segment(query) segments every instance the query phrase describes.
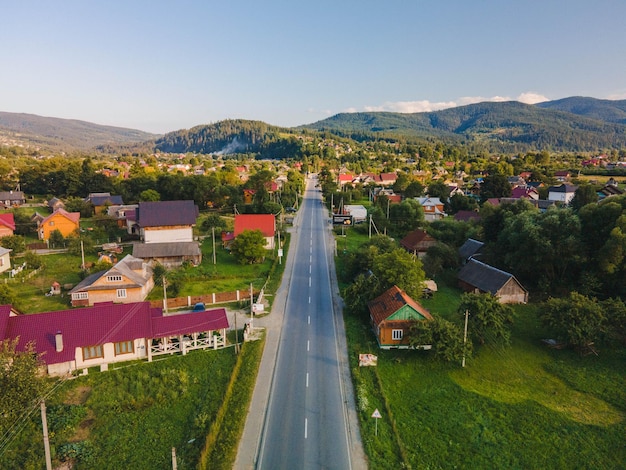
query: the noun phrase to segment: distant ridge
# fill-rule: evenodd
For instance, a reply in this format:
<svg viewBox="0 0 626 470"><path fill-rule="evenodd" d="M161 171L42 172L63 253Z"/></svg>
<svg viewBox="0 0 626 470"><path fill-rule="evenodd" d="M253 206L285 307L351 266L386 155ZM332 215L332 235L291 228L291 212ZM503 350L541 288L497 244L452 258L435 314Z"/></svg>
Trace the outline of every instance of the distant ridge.
<svg viewBox="0 0 626 470"><path fill-rule="evenodd" d="M342 136L355 138L372 133L379 138L420 138L424 139L439 138L458 143L483 145L492 151L517 152L531 149L569 151L596 151L604 149L626 149L626 124L621 122L620 110L626 106L624 101L599 100L592 98L572 98L571 101L563 100L532 105L515 102L485 102L447 109L440 111L408 114L379 112L363 113L343 113L299 128L332 132Z"/></svg>
<svg viewBox="0 0 626 470"><path fill-rule="evenodd" d="M585 97L571 97L563 99L539 103L536 106L546 109L550 109L567 112L578 115L607 122L626 124L626 100L608 100Z"/></svg>
<svg viewBox="0 0 626 470"><path fill-rule="evenodd" d="M81 150L88 150L107 145L119 145L141 143L153 140L160 136L154 134L132 129L94 124L84 121L40 116L32 114L0 112L0 136L18 142L50 149Z"/></svg>
<svg viewBox="0 0 626 470"><path fill-rule="evenodd" d="M250 153L265 158L291 158L300 154L301 142L297 137L299 133L316 131L361 141L368 141L380 139L418 143L441 141L448 144L467 145L474 151L485 151L510 154L529 151L542 150L565 152L594 152L626 149L626 100L616 101L582 97L572 97L531 105L515 102L485 102L432 112L406 114L389 112L341 113L317 122L292 128L283 128L262 122L237 119L220 121L158 135L137 130L93 124L84 121L45 117L29 114L0 112L0 145L24 145L64 151L73 150L113 153L121 151L129 152L226 153Z"/></svg>

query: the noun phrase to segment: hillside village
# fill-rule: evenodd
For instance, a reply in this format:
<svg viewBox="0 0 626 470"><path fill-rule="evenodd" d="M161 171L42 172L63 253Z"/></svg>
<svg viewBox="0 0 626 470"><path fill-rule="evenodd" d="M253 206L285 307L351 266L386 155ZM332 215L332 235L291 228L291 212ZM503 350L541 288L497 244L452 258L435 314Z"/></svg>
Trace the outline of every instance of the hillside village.
<svg viewBox="0 0 626 470"><path fill-rule="evenodd" d="M598 306L611 313L599 319L597 328L571 334L564 320L552 322L550 344L571 348L583 356L616 347L624 338L624 257L619 255L621 220L626 209L626 164L617 153L591 156L550 155L546 152L504 157L499 155L449 159L451 148L443 146L358 143L307 136L301 137L310 154L301 159L257 160L241 155L234 158L195 154L154 154L141 156L72 158L19 155L1 176L6 191L0 192L0 274L6 279L1 291L0 341L15 340L19 351L33 341L49 375L86 374L89 369L104 371L121 363L231 347L233 329L223 305L246 298L246 292L195 292L194 281L177 283L175 273L192 280L194 271L206 273L216 252L229 255L242 235L258 230L261 253L245 263L276 262L276 253L297 215L305 182L315 174L338 244L338 276L348 318L363 318L368 332L354 343L374 344L379 351L420 350L455 361L472 353L468 348L443 349L443 330L426 331L424 324L450 328L447 338L462 339L462 321L453 321L452 306L480 309L479 296L487 296L503 307L489 307L511 323L511 306L531 304L555 315L575 301L590 313ZM59 251L84 256L66 279L51 279L50 285L35 291L44 304L20 295L20 281L36 285L45 270L45 253ZM383 257L397 266L397 279L381 270ZM510 338L510 327L486 332L487 344L491 335ZM176 314L179 307L188 312L195 304L203 305L194 316ZM440 311L438 305L452 291L456 300ZM112 327L123 321L123 330Z"/></svg>

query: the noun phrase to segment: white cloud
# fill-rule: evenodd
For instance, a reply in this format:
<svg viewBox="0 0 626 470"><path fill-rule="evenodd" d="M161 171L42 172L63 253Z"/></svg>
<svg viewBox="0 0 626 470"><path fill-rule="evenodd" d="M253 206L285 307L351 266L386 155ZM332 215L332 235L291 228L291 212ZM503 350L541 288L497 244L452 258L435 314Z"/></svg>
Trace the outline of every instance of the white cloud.
<svg viewBox="0 0 626 470"><path fill-rule="evenodd" d="M534 104L542 102L549 101L549 98L543 95L531 91L523 93L518 96L517 101L528 104Z"/></svg>
<svg viewBox="0 0 626 470"><path fill-rule="evenodd" d="M622 100L626 99L626 92L622 92L624 93L617 93L611 94L605 99L612 100Z"/></svg>
<svg viewBox="0 0 626 470"><path fill-rule="evenodd" d="M528 104L533 104L549 100L548 98L535 92L525 92L520 94L517 98L496 95L492 97L472 96L461 97L454 101L440 102L432 102L427 100L411 101L386 102L381 105L367 105L363 107L363 111L368 112L390 112L409 113L428 112L483 102L494 102L517 101ZM344 112L358 112L357 108L349 108Z"/></svg>

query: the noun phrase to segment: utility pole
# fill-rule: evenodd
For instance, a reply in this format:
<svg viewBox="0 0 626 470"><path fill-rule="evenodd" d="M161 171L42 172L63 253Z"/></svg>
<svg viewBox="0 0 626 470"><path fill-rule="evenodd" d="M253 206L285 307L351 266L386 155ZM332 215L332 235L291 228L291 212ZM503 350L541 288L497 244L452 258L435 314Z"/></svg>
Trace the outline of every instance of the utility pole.
<svg viewBox="0 0 626 470"><path fill-rule="evenodd" d="M250 321L250 331L252 331L253 327L253 319L254 307L253 288L252 283L250 283L250 300L251 304Z"/></svg>
<svg viewBox="0 0 626 470"><path fill-rule="evenodd" d="M213 263L215 266L216 262L216 255L215 236L215 229L216 228L212 227L212 235L213 253Z"/></svg>
<svg viewBox="0 0 626 470"><path fill-rule="evenodd" d="M466 308L465 315L464 335L463 352L462 365L463 369L465 366L465 362L466 356L465 352L467 339L468 324L468 320L469 314L468 310Z"/></svg>
<svg viewBox="0 0 626 470"><path fill-rule="evenodd" d="M50 450L48 430L45 401L42 400L40 404L42 421L43 434L44 448L45 452L46 468L48 470L52 470L51 454Z"/></svg>
<svg viewBox="0 0 626 470"><path fill-rule="evenodd" d="M235 310L234 317L235 336L236 337L235 346L235 353L238 354L239 352L238 338L237 323L237 313Z"/></svg>
<svg viewBox="0 0 626 470"><path fill-rule="evenodd" d="M173 470L177 470L177 466L176 451L175 447L172 447L172 468Z"/></svg>
<svg viewBox="0 0 626 470"><path fill-rule="evenodd" d="M164 311L166 315L168 313L167 300L167 294L166 290L167 286L167 281L165 275L163 275L162 279L163 289L164 301L163 299Z"/></svg>
<svg viewBox="0 0 626 470"><path fill-rule="evenodd" d="M82 238L80 242L81 248L81 258L82 260L81 269L85 270L85 265L84 248L83 242Z"/></svg>

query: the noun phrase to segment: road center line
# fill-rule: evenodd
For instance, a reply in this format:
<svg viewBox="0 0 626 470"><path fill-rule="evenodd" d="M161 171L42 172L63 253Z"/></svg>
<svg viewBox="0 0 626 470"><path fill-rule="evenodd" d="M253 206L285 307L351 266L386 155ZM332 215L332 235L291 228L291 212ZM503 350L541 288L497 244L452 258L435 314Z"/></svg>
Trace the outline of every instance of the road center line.
<svg viewBox="0 0 626 470"><path fill-rule="evenodd" d="M310 288L312 284L311 283L311 277L309 277L309 286Z"/></svg>
<svg viewBox="0 0 626 470"><path fill-rule="evenodd" d="M311 350L310 349L310 342L311 341L307 340L307 351ZM307 381L308 379L308 372L307 374Z"/></svg>
<svg viewBox="0 0 626 470"><path fill-rule="evenodd" d="M309 374L307 371L306 376L306 386L308 389L309 385Z"/></svg>
<svg viewBox="0 0 626 470"><path fill-rule="evenodd" d="M306 417L305 420L305 425L304 438L307 439L308 427L308 421Z"/></svg>
<svg viewBox="0 0 626 470"><path fill-rule="evenodd" d="M310 324L310 314L308 317L308 324Z"/></svg>

